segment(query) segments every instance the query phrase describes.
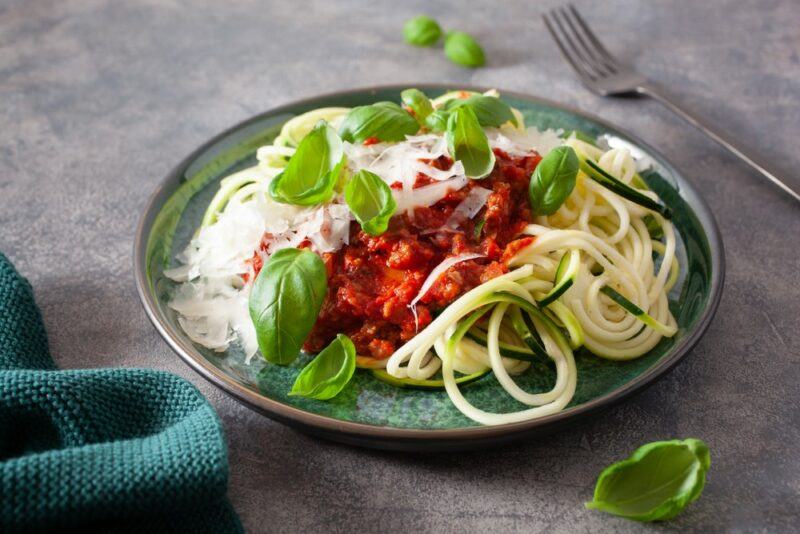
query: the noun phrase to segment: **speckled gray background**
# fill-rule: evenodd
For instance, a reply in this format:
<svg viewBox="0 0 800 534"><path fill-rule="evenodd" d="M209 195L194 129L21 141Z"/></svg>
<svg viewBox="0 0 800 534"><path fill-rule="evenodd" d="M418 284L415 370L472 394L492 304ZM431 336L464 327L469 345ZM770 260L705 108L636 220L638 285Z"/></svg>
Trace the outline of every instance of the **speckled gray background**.
<svg viewBox="0 0 800 534"><path fill-rule="evenodd" d="M0 247L33 283L58 364L63 367L132 366L164 368L190 379L206 394L223 419L230 447L230 497L249 531L417 531L576 532L662 530L784 531L796 528L800 513L800 279L800 208L708 140L652 101L601 100L582 89L556 52L537 17L550 2L465 2L332 1L292 2L0 0ZM354 449L304 436L249 411L201 380L170 351L146 318L134 290L131 254L134 226L148 196L171 167L210 136L258 111L299 98L353 86L413 82L475 83L532 93L574 105L622 125L659 148L694 181L711 205L724 235L729 274L718 316L693 353L661 383L595 420L543 440L491 451L446 455L410 455ZM683 97L685 102L798 177L800 124L800 3L793 1L642 2L615 0L577 4L613 50ZM714 461L704 496L679 519L650 528L582 509L600 469L648 440L693 436L708 441ZM445 26L472 31L486 47L489 66L469 72L449 64L439 50L415 50L403 44L399 32L404 19L422 11L437 16Z"/></svg>

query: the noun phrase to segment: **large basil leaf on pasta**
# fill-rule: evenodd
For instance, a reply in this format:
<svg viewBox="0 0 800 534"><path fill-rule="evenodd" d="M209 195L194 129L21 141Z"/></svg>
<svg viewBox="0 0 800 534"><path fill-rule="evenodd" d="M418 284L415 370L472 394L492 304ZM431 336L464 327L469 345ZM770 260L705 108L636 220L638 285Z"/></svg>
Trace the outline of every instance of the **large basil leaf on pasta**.
<svg viewBox="0 0 800 534"><path fill-rule="evenodd" d="M570 146L559 146L552 150L539 162L531 178L529 186L529 198L532 210L537 215L552 215L562 205L575 187L576 179L580 164L577 154Z"/></svg>
<svg viewBox="0 0 800 534"><path fill-rule="evenodd" d="M274 178L269 187L269 195L278 202L299 205L315 205L329 200L332 195L345 161L342 143L335 130L324 121L319 121L315 127L302 139L283 172Z"/></svg>
<svg viewBox="0 0 800 534"><path fill-rule="evenodd" d="M454 109L448 118L447 129L445 136L449 147L450 156L454 159L462 162L467 176L474 179L481 179L490 174L495 164L495 156L472 108L467 106L461 106Z"/></svg>
<svg viewBox="0 0 800 534"><path fill-rule="evenodd" d="M383 141L395 142L405 140L406 135L415 135L419 129L419 125L416 119L404 109L397 104L390 102L379 102L375 104L353 108L344 119L339 131L342 139L352 143L361 143L370 138L374 138Z"/></svg>
<svg viewBox="0 0 800 534"><path fill-rule="evenodd" d="M274 253L264 265L253 285L249 298L249 313L255 327L259 348L264 358L269 362L284 365L291 363L298 355L305 340L316 322L327 291L327 273L324 263L318 255L307 250L288 248Z"/></svg>
<svg viewBox="0 0 800 534"><path fill-rule="evenodd" d="M485 127L498 127L510 121L513 125L517 126L518 122L510 107L504 102L500 98L477 94L464 99L457 98L448 100L444 105L443 109L450 111L462 106L468 106L474 111L479 123Z"/></svg>
<svg viewBox="0 0 800 534"><path fill-rule="evenodd" d="M346 203L364 231L373 236L378 236L386 231L389 221L396 209L396 202L388 185L377 175L366 170L361 170L348 181L344 189Z"/></svg>
<svg viewBox="0 0 800 534"><path fill-rule="evenodd" d="M627 459L611 465L602 472L597 482L593 500L585 504L587 508L599 510L638 521L655 521L671 519L681 512L687 505L698 499L705 485L706 474L710 466L710 454L706 443L696 439L653 442L640 447Z"/></svg>
<svg viewBox="0 0 800 534"><path fill-rule="evenodd" d="M321 400L331 399L340 393L353 377L356 365L356 350L352 342L346 335L338 334L336 338L309 363L303 369L295 381L289 395L294 396L301 396Z"/></svg>

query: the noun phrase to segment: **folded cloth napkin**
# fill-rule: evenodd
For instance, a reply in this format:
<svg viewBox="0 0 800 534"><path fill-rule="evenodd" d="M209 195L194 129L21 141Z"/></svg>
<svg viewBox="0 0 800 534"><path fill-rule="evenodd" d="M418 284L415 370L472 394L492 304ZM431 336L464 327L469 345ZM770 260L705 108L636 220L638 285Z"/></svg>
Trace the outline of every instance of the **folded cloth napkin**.
<svg viewBox="0 0 800 534"><path fill-rule="evenodd" d="M242 532L241 523L225 497L228 477L226 448L221 426L215 412L194 386L179 377L163 372L137 369L57 370L49 354L45 331L28 282L18 274L6 257L0 252L0 532L68 530L114 532Z"/></svg>

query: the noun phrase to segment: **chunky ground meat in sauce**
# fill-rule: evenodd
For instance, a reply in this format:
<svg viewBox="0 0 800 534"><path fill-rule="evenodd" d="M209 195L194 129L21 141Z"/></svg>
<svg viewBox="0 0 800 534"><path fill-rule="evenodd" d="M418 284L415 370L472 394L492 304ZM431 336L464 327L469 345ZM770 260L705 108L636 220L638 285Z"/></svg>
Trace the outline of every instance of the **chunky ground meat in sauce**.
<svg viewBox="0 0 800 534"><path fill-rule="evenodd" d="M348 335L361 355L383 360L431 322L435 315L465 292L508 271L505 261L523 246L531 242L532 238L515 239L531 218L527 193L530 176L541 158L537 153L515 158L495 148L496 164L490 176L482 180L473 180L461 190L453 191L431 207L416 209L412 217L407 214L392 218L388 231L376 238L362 232L357 222L351 223L349 244L336 252L322 255L328 271L328 294L316 323L303 349L312 353L320 352L339 332ZM460 222L459 230L442 229L456 207L476 185L493 190L482 210L474 218ZM487 257L458 263L442 274L416 306L418 325L408 304L413 300L431 271L446 258L468 252L481 253ZM450 158L442 157L430 164L446 170L452 164ZM420 173L413 187L420 187L433 181Z"/></svg>

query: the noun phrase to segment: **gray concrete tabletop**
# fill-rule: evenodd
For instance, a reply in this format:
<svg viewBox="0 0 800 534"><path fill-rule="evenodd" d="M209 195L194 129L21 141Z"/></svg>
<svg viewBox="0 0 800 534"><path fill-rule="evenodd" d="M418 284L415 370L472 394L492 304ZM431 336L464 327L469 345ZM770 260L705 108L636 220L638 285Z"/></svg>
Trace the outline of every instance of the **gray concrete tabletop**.
<svg viewBox="0 0 800 534"><path fill-rule="evenodd" d="M137 366L169 370L194 382L217 409L226 430L230 454L230 497L248 531L460 532L730 531L786 531L800 528L800 334L800 207L709 140L653 101L601 99L585 91L559 56L538 15L559 1L464 2L330 1L293 2L146 0L0 0L0 248L32 282L60 367ZM543 439L483 452L421 455L370 451L326 442L299 433L248 410L194 374L165 344L145 317L134 288L131 257L134 227L149 195L175 163L214 134L260 111L303 97L356 86L420 82L472 83L539 95L589 111L626 128L656 146L690 178L712 207L724 237L728 270L722 306L703 340L669 376L634 398L588 422ZM737 0L700 2L615 0L599 3L575 1L612 50L680 97L683 102L797 179L800 166L800 4L795 0ZM699 437L711 446L712 465L703 497L676 519L660 525L642 525L584 509L600 469L646 442L673 437ZM470 71L450 64L439 49L415 49L403 43L400 29L405 18L424 12L480 38L489 59L486 67Z"/></svg>

